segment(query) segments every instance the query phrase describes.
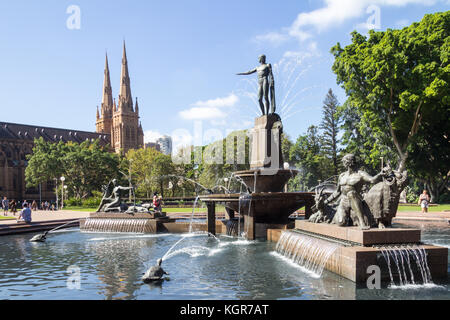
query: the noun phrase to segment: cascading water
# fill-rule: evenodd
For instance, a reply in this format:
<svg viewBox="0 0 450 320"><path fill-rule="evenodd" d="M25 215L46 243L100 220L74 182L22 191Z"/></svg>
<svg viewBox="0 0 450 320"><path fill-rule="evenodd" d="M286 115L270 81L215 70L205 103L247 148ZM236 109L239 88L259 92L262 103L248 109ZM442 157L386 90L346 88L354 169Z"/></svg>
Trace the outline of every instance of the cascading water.
<svg viewBox="0 0 450 320"><path fill-rule="evenodd" d="M194 202L191 216L190 220L189 229L189 233L192 233L193 232L192 228L193 224L193 220L194 216L197 203L199 199L199 196L197 196Z"/></svg>
<svg viewBox="0 0 450 320"><path fill-rule="evenodd" d="M83 232L113 232L136 233L145 233L147 225L147 220L143 219L109 218L104 218L100 219L96 218L87 218L81 230Z"/></svg>
<svg viewBox="0 0 450 320"><path fill-rule="evenodd" d="M395 287L399 286L402 287L410 285L417 285L414 274L420 274L423 285L433 284L430 271L428 264L426 251L422 246L414 245L405 245L403 246L386 246L378 247L381 251L388 268L390 279L390 286ZM398 285L395 281L397 277Z"/></svg>
<svg viewBox="0 0 450 320"><path fill-rule="evenodd" d="M340 246L339 244L313 237L296 232L283 231L276 246L276 252L281 255L300 266L306 269L316 275L321 276L326 263L330 257Z"/></svg>

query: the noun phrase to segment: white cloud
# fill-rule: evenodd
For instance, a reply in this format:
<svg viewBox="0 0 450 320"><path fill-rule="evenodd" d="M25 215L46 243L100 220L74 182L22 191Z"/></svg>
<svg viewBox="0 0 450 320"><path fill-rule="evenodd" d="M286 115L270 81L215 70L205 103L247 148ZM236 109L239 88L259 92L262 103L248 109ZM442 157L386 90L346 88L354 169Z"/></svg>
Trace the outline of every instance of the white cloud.
<svg viewBox="0 0 450 320"><path fill-rule="evenodd" d="M286 34L281 33L277 32L268 32L270 33L259 35L257 35L254 39L255 42L260 43L266 43L268 42L277 47L278 46L290 39L290 37Z"/></svg>
<svg viewBox="0 0 450 320"><path fill-rule="evenodd" d="M209 120L227 117L227 114L219 108L229 107L233 107L239 100L238 96L233 93L228 96L204 101L198 101L192 104L192 108L178 112L183 119L190 120Z"/></svg>
<svg viewBox="0 0 450 320"><path fill-rule="evenodd" d="M156 131L149 130L144 132L144 143L155 142L156 142L157 139L163 136L164 135Z"/></svg>
<svg viewBox="0 0 450 320"><path fill-rule="evenodd" d="M444 2L449 0L323 0L324 6L309 12L300 12L292 24L282 32L270 32L264 35L257 36L256 39L271 41L276 43L282 40L287 41L288 36L302 42L312 37L316 34L337 26L349 20L357 18L368 18L370 16L366 10L371 7L377 6L384 7L382 6L401 7L412 4L417 4L429 6L434 4L439 1ZM373 28L368 22L361 22L357 26L367 28Z"/></svg>
<svg viewBox="0 0 450 320"><path fill-rule="evenodd" d="M201 107L203 108L197 107L195 107L179 112L179 114L183 119L190 120L198 120L213 119L217 118L226 117L226 114L222 111L217 108Z"/></svg>
<svg viewBox="0 0 450 320"><path fill-rule="evenodd" d="M218 98L210 100L204 101L199 101L193 104L194 106L201 107L214 108L225 107L229 107L233 106L237 103L239 99L236 95L232 93L228 97L222 98Z"/></svg>

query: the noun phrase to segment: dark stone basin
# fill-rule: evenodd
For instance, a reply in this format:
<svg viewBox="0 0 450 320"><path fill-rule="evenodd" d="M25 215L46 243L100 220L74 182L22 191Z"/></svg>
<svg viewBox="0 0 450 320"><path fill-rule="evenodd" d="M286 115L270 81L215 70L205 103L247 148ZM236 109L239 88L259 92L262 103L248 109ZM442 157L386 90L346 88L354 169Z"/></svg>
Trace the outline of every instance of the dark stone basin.
<svg viewBox="0 0 450 320"><path fill-rule="evenodd" d="M241 171L235 172L234 175L242 179L243 181L252 193L280 192L282 192L284 187L288 180L296 176L298 170L272 169L250 169L252 170Z"/></svg>
<svg viewBox="0 0 450 320"><path fill-rule="evenodd" d="M250 195L241 196L240 194L220 194L200 196L201 201L223 203L228 208L243 215L249 215L254 217L256 223L261 223L284 224L288 222L288 217L298 209L313 201L314 193L306 192L293 192L289 193L277 192L271 193L254 193Z"/></svg>

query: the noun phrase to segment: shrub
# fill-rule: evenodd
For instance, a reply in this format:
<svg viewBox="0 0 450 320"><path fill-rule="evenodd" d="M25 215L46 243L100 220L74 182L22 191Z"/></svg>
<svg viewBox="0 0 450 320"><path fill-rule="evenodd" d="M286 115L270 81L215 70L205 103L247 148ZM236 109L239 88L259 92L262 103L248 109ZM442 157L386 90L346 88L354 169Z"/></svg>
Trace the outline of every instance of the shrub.
<svg viewBox="0 0 450 320"><path fill-rule="evenodd" d="M96 197L93 197L85 199L82 202L82 206L87 208L98 207L100 205L101 199L101 198Z"/></svg>
<svg viewBox="0 0 450 320"><path fill-rule="evenodd" d="M68 199L67 199L64 201L66 206L82 206L82 200L77 198L72 197Z"/></svg>
<svg viewBox="0 0 450 320"><path fill-rule="evenodd" d="M439 196L438 203L441 204L446 204L450 203L450 192L445 192L447 193L444 193Z"/></svg>

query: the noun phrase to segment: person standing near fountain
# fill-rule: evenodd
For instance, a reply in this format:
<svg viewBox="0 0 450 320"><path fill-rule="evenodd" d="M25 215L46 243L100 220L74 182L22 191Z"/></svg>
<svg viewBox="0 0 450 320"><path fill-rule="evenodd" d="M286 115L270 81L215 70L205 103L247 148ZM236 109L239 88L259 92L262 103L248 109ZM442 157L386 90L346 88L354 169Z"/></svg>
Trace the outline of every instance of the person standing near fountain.
<svg viewBox="0 0 450 320"><path fill-rule="evenodd" d="M237 73L237 75L249 75L257 72L258 76L258 82L259 86L258 93L258 99L263 116L269 114L269 105L270 107L270 114L274 114L276 109L275 100L274 75L273 77L271 64L266 64L266 57L264 54L259 57L259 61L261 65L247 72ZM269 91L270 93L270 98L271 98L269 103Z"/></svg>
<svg viewBox="0 0 450 320"><path fill-rule="evenodd" d="M363 229L370 229L373 219L370 215L366 214L367 210L364 210L363 204L363 200L361 196L361 190L365 184L374 184L381 180L385 172L382 172L373 177L363 171L358 169L356 161L356 157L352 154L348 154L343 157L342 162L347 171L340 175L336 191L325 200L324 203L326 205L334 201L340 197L339 204L335 215L332 222L341 226L347 225L348 218L352 219L354 224L359 226Z"/></svg>
<svg viewBox="0 0 450 320"><path fill-rule="evenodd" d="M4 216L7 216L8 211L9 207L9 202L6 196L5 196L3 200L2 201L2 205L4 212Z"/></svg>
<svg viewBox="0 0 450 320"><path fill-rule="evenodd" d="M158 212L160 212L162 211L162 207L161 205L162 201L162 197L157 195L159 194L156 191L153 195L153 202L154 210Z"/></svg>
<svg viewBox="0 0 450 320"><path fill-rule="evenodd" d="M430 197L427 192L427 190L423 190L423 192L420 196L418 202L419 205L421 205L422 211L422 213L427 213L428 211L428 206L430 201Z"/></svg>

